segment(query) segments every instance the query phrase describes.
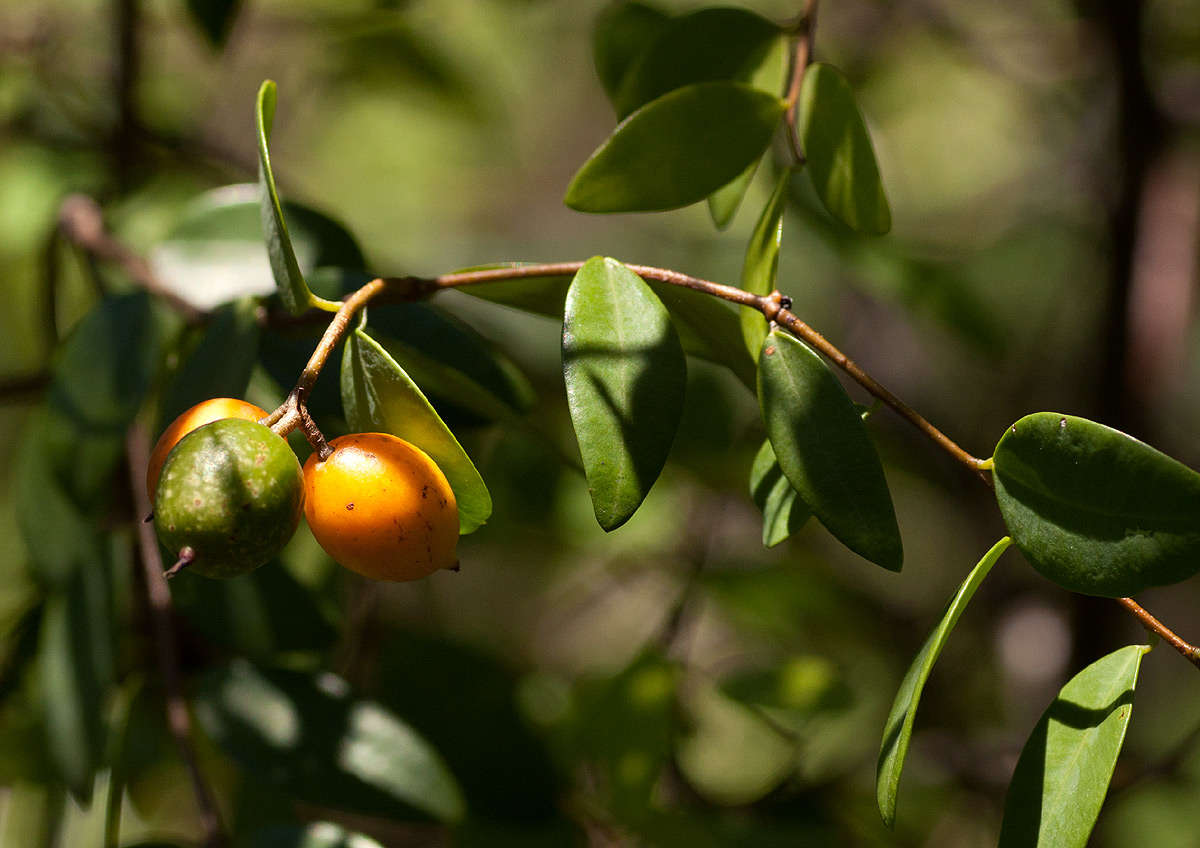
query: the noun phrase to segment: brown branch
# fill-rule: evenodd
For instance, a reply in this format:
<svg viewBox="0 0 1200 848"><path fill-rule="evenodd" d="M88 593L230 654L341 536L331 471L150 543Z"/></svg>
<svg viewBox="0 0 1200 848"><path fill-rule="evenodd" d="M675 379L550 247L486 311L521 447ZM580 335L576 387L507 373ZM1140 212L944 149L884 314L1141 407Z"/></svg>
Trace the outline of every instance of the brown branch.
<svg viewBox="0 0 1200 848"><path fill-rule="evenodd" d="M166 715L168 727L189 775L196 800L206 848L226 848L230 842L224 832L212 793L201 771L192 738L191 720L183 688L175 636L171 619L172 601L163 571L163 566L153 525L146 522L137 522L140 558L147 595L149 616L154 630L154 640L166 695ZM135 422L129 429L126 439L130 479L137 515L147 515L151 508L144 486L148 462L148 444L144 428Z"/></svg>
<svg viewBox="0 0 1200 848"><path fill-rule="evenodd" d="M33 374L0 378L0 401L31 399L47 387L50 381L50 376L48 372L38 372Z"/></svg>
<svg viewBox="0 0 1200 848"><path fill-rule="evenodd" d="M58 229L70 242L96 258L116 264L139 286L164 300L190 323L197 323L205 317L205 313L170 291L155 274L147 261L107 231L101 209L93 199L84 195L74 194L66 197L60 206L58 218Z"/></svg>
<svg viewBox="0 0 1200 848"><path fill-rule="evenodd" d="M795 27L796 35L791 60L790 82L786 96L787 107L785 121L791 151L797 165L803 165L806 160L797 126L797 104L805 73L812 60L813 47L816 25L818 0L807 0L806 8Z"/></svg>
<svg viewBox="0 0 1200 848"><path fill-rule="evenodd" d="M1143 625L1148 631L1162 638L1198 668L1200 668L1200 648L1193 646L1184 640L1131 598L1117 598L1117 602L1131 612Z"/></svg>

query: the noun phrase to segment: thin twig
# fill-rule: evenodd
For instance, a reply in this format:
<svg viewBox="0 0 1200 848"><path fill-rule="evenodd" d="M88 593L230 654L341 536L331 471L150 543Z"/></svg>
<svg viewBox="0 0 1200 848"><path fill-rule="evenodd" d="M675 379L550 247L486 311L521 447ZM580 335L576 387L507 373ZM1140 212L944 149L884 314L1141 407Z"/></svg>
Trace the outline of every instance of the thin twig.
<svg viewBox="0 0 1200 848"><path fill-rule="evenodd" d="M787 108L785 115L785 122L791 151L797 165L803 165L806 160L797 125L797 106L800 92L807 67L812 62L813 44L815 35L818 0L808 0L805 10L795 28L796 34L792 53L790 81L786 96Z"/></svg>
<svg viewBox="0 0 1200 848"><path fill-rule="evenodd" d="M189 775L196 800L206 848L224 848L230 844L221 823L212 792L201 771L192 738L191 720L183 688L174 629L171 621L172 598L163 573L163 566L153 525L143 522L137 522L140 555L151 622L154 629L154 640L166 695L166 715L168 727ZM149 457L148 442L143 426L135 422L129 429L126 440L131 488L134 496L136 515L149 513L150 503L144 487Z"/></svg>
<svg viewBox="0 0 1200 848"><path fill-rule="evenodd" d="M1174 648L1198 668L1200 668L1200 649L1188 643L1131 598L1117 598L1117 602L1131 612L1143 625L1147 630L1159 636Z"/></svg>
<svg viewBox="0 0 1200 848"><path fill-rule="evenodd" d="M50 374L44 371L32 374L0 378L0 401L31 399L47 387L50 381Z"/></svg>
<svg viewBox="0 0 1200 848"><path fill-rule="evenodd" d="M105 226L101 209L93 199L84 195L74 194L66 197L60 206L58 220L59 231L72 243L97 258L117 264L139 286L164 300L190 323L199 323L205 316L204 312L174 294L159 280L146 260L112 235Z"/></svg>

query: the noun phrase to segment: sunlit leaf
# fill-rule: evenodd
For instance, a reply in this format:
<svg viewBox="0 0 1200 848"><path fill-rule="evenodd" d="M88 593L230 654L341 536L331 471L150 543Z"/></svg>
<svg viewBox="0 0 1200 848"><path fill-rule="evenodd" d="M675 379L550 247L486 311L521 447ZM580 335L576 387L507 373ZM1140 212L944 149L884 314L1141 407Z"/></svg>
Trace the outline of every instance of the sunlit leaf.
<svg viewBox="0 0 1200 848"><path fill-rule="evenodd" d="M214 48L222 48L225 43L240 6L242 0L187 0L186 6L196 25Z"/></svg>
<svg viewBox="0 0 1200 848"><path fill-rule="evenodd" d="M437 463L453 489L458 506L461 533L471 533L486 522L492 511L491 498L483 481L469 457L416 385L388 353L361 328L349 336L343 357L341 376L342 397L347 420L354 431L391 433L419 447Z"/></svg>
<svg viewBox="0 0 1200 848"><path fill-rule="evenodd" d="M596 19L593 34L593 58L597 75L610 101L615 104L624 80L632 65L669 21L668 15L656 8L640 2L615 2L606 7Z"/></svg>
<svg viewBox="0 0 1200 848"><path fill-rule="evenodd" d="M569 207L586 212L658 211L682 207L702 199L739 175L766 150L786 105L782 99L742 83L712 82L681 87L651 102L629 116L580 168L567 190L565 201Z"/></svg>
<svg viewBox="0 0 1200 848"><path fill-rule="evenodd" d="M59 786L42 783L19 782L12 786L5 804L4 816L0 821L0 844L16 846L40 846L53 845L65 810L63 789Z"/></svg>
<svg viewBox="0 0 1200 848"><path fill-rule="evenodd" d="M376 841L360 833L349 831L340 825L330 822L316 822L307 824L279 825L265 828L250 835L246 843L247 848L384 848Z"/></svg>
<svg viewBox="0 0 1200 848"><path fill-rule="evenodd" d="M1020 754L1007 797L999 842L1001 848L1035 846L1070 848L1085 846L1105 798L1131 716L1134 692L1142 658L1150 648L1131 644L1092 663L1068 682L1040 719Z"/></svg>
<svg viewBox="0 0 1200 848"><path fill-rule="evenodd" d="M894 825L898 787L910 742L917 709L925 684L950 634L966 606L992 568L1011 543L1010 537L1004 537L991 548L968 575L951 600L942 618L926 640L907 672L900 686L885 724L876 777L876 794L879 810L885 824L890 828Z"/></svg>
<svg viewBox="0 0 1200 848"><path fill-rule="evenodd" d="M807 169L817 194L830 214L855 230L870 234L884 234L891 228L891 217L870 138L849 83L839 70L827 64L815 63L806 70L798 106L798 125L806 159Z"/></svg>
<svg viewBox="0 0 1200 848"><path fill-rule="evenodd" d="M282 210L271 165L268 145L276 107L276 87L274 81L266 80L259 89L256 108L256 118L259 161L259 182L261 193L261 221L271 267L280 297L286 308L296 315L313 306L335 310L337 305L315 296L310 290L300 270Z"/></svg>
<svg viewBox="0 0 1200 848"><path fill-rule="evenodd" d="M251 299L244 299L216 310L199 341L176 373L165 393L160 408L159 421L166 424L197 403L213 397L243 397L257 357L260 332L256 303Z"/></svg>
<svg viewBox="0 0 1200 848"><path fill-rule="evenodd" d="M707 8L676 18L663 25L651 42L641 50L623 78L614 102L619 118L624 118L643 106L673 90L696 83L721 81L750 82L782 40L780 29L772 22L747 10L735 8ZM770 92L779 95L780 91L776 88Z"/></svg>
<svg viewBox="0 0 1200 848"><path fill-rule="evenodd" d="M312 675L297 671L270 670L240 660L209 673L196 690L195 711L206 732L251 775L288 792L296 800L347 811L402 817L413 810L443 821L457 821L464 815L464 804L456 782L436 752L401 719L377 703L355 698L344 680L327 673Z"/></svg>
<svg viewBox="0 0 1200 848"><path fill-rule="evenodd" d="M1131 596L1148 587L1179 582L1200 571L1200 474L1132 437L1089 420L1044 411L1021 418L1001 438L994 454L996 498L1009 533L1034 567L1047 578L1074 592L1112 597Z"/></svg>
<svg viewBox="0 0 1200 848"><path fill-rule="evenodd" d="M772 547L785 540L803 526L812 514L785 476L776 459L769 440L766 440L756 455L750 473L750 492L753 500L763 514L762 540L765 547Z"/></svg>
<svg viewBox="0 0 1200 848"><path fill-rule="evenodd" d="M789 184L792 173L791 168L784 168L779 176L775 189L759 217L747 245L741 278L741 288L756 294L765 295L776 289L779 250L781 245L783 216L787 205ZM740 314L742 331L746 346L752 355L757 356L767 333L767 323L761 314L749 309L743 309Z"/></svg>
<svg viewBox="0 0 1200 848"><path fill-rule="evenodd" d="M771 445L787 478L822 524L848 548L882 567L899 572L903 557L901 540L887 483L877 454L860 415L840 383L820 357L800 341L777 329L766 336L759 362L759 400Z"/></svg>
<svg viewBox="0 0 1200 848"><path fill-rule="evenodd" d="M564 376L572 421L582 457L597 520L606 531L616 529L631 516L644 499L665 463L682 412L686 382L685 358L665 307L638 276L616 260L594 257L580 269L569 289L564 315L562 353Z"/></svg>

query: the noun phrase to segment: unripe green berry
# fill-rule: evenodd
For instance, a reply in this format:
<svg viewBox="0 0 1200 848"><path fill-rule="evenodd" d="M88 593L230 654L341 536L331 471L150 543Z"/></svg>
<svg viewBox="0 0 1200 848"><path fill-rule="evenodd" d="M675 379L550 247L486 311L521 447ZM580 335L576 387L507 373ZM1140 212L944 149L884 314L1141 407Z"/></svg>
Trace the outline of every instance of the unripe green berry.
<svg viewBox="0 0 1200 848"><path fill-rule="evenodd" d="M282 549L297 527L303 504L303 479L299 462L286 441L255 421L230 418L204 425L185 436L169 453L159 478L154 507L155 524L160 541L173 553L188 547L195 553L187 570L209 577L231 577L246 573L265 563Z"/></svg>

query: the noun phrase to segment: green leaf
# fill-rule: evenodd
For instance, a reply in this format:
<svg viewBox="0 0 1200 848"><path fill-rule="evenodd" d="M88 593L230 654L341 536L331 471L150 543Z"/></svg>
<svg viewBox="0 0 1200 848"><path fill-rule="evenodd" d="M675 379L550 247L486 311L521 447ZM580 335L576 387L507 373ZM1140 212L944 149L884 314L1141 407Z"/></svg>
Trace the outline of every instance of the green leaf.
<svg viewBox="0 0 1200 848"><path fill-rule="evenodd" d="M630 115L581 167L568 188L564 203L583 212L659 211L685 206L700 200L738 176L764 152L787 105L779 98L741 83L713 82L685 86L662 96Z"/></svg>
<svg viewBox="0 0 1200 848"><path fill-rule="evenodd" d="M596 518L606 532L618 528L636 511L663 467L682 413L686 381L686 361L666 309L642 279L616 260L594 256L580 269L571 285L565 306L562 351L563 369L571 417L583 461Z"/></svg>
<svg viewBox="0 0 1200 848"><path fill-rule="evenodd" d="M710 216L718 229L723 230L729 225L753 179L761 160L756 160L738 177L709 196L708 201ZM774 94L781 94L788 62L787 40L781 37L776 39L774 48L770 50L758 68L748 81L752 86Z"/></svg>
<svg viewBox="0 0 1200 848"><path fill-rule="evenodd" d="M756 294L765 295L775 290L776 286L779 253L783 229L783 216L787 205L789 184L792 173L791 168L783 168L771 197L759 217L748 243L741 276L741 288ZM746 346L752 355L758 355L767 333L767 323L760 312L744 308L740 313L741 327Z"/></svg>
<svg viewBox="0 0 1200 848"><path fill-rule="evenodd" d="M186 0L187 8L194 22L213 48L220 49L224 45L241 4L241 0Z"/></svg>
<svg viewBox="0 0 1200 848"><path fill-rule="evenodd" d="M753 390L756 370L755 361L742 350L737 311L717 298L664 282L648 280L646 282L667 308L685 353L728 367L745 385ZM561 318L565 307L566 293L573 278L566 276L549 276L481 283L458 287L462 291L485 300L547 317ZM506 263L464 270L482 270L487 268L516 267L530 263Z"/></svg>
<svg viewBox="0 0 1200 848"><path fill-rule="evenodd" d="M619 118L624 118L643 106L671 91L697 83L722 81L750 83L782 40L780 28L769 20L746 10L734 8L709 8L675 18L664 25L648 45L639 51L637 59L624 76L614 102ZM778 86L769 90L776 95L780 94Z"/></svg>
<svg viewBox="0 0 1200 848"><path fill-rule="evenodd" d="M172 292L199 308L208 309L241 297L267 295L277 290L264 237L259 185L246 183L227 185L204 192L189 203L165 240L154 247L149 256L158 276ZM357 242L341 223L310 207L286 201L281 205L288 224L288 234L300 272L305 275L319 268L332 267L361 270L367 263ZM317 287L317 280L308 280L311 289Z"/></svg>
<svg viewBox="0 0 1200 848"><path fill-rule="evenodd" d="M793 725L807 717L822 711L837 711L845 708L852 699L852 695L835 664L827 657L811 655L796 655L777 661L769 667L742 671L722 680L720 688L725 695L738 701L772 711L773 716L778 715L781 724Z"/></svg>
<svg viewBox="0 0 1200 848"><path fill-rule="evenodd" d="M159 421L166 425L180 414L203 400L216 397L243 397L257 358L260 332L257 316L257 303L252 299L246 298L218 309L212 316L199 341L174 376L164 395L160 408Z"/></svg>
<svg viewBox="0 0 1200 848"><path fill-rule="evenodd" d="M60 780L85 805L91 797L94 775L100 765L105 742L102 704L114 672L114 643L111 600L107 581L108 568L97 567L78 570L67 586L47 598L40 630L37 666L42 696L49 758Z"/></svg>
<svg viewBox="0 0 1200 848"><path fill-rule="evenodd" d="M756 377L756 367L753 358L745 353L740 341L739 307L734 307L718 298L679 286L652 280L646 282L668 310L682 346L686 353L726 367L746 386L753 391Z"/></svg>
<svg viewBox="0 0 1200 848"><path fill-rule="evenodd" d="M341 389L346 418L352 430L360 432L386 432L408 441L420 448L434 460L445 475L455 494L459 510L460 533L471 533L486 522L492 511L491 497L474 464L418 387L378 342L359 328L347 340L341 370Z"/></svg>
<svg viewBox="0 0 1200 848"><path fill-rule="evenodd" d="M992 568L1011 543L1010 537L1004 537L991 548L968 575L951 600L942 618L926 640L910 666L900 686L886 721L877 765L876 794L879 811L886 826L890 828L894 826L898 787L910 742L917 709L924 686L944 646L963 611Z"/></svg>
<svg viewBox="0 0 1200 848"><path fill-rule="evenodd" d="M246 844L247 848L382 848L380 843L360 833L349 831L337 824L330 822L315 822L302 825L279 825L268 827L251 834Z"/></svg>
<svg viewBox="0 0 1200 848"><path fill-rule="evenodd" d="M1134 692L1142 658L1150 648L1133 644L1113 652L1088 666L1068 682L1040 719L1020 754L1007 797L999 842L1001 848L1036 846L1069 848L1085 846L1105 798L1131 716Z"/></svg>
<svg viewBox="0 0 1200 848"><path fill-rule="evenodd" d="M891 228L891 216L869 135L849 83L839 70L827 64L815 63L806 69L798 106L798 126L806 159L807 169L817 194L830 214L856 231L876 235L885 233Z"/></svg>
<svg viewBox="0 0 1200 848"><path fill-rule="evenodd" d="M786 539L801 528L812 515L811 511L788 481L777 461L769 440L766 440L756 455L750 473L750 493L753 500L763 514L762 542L765 547L773 547Z"/></svg>
<svg viewBox="0 0 1200 848"><path fill-rule="evenodd" d="M455 822L464 816L464 805L458 786L436 751L396 715L374 702L353 697L347 682L328 673L316 674L257 667L244 660L238 660L209 674L200 682L195 700L196 715L207 733L249 774L290 794L294 800L354 812L399 816L415 810L442 821Z"/></svg>
<svg viewBox="0 0 1200 848"><path fill-rule="evenodd" d="M299 314L313 306L333 311L338 305L317 297L311 292L300 270L282 210L271 165L268 145L276 107L276 87L273 81L263 81L257 96L256 117L259 163L259 182L261 193L261 221L271 267L282 303L294 314Z"/></svg>
<svg viewBox="0 0 1200 848"><path fill-rule="evenodd" d="M1148 587L1179 582L1200 571L1200 474L1132 437L1089 420L1044 411L1021 418L1003 435L996 448L994 474L997 501L1009 533L1030 562L1042 575L1073 592L1110 597L1132 596Z"/></svg>
<svg viewBox="0 0 1200 848"><path fill-rule="evenodd" d="M596 73L610 101L615 104L625 78L633 64L670 20L667 14L652 6L638 2L621 2L617 1L604 9L596 19L593 34L593 56Z"/></svg>
<svg viewBox="0 0 1200 848"><path fill-rule="evenodd" d="M771 445L787 478L822 524L850 550L889 570L900 571L903 558L902 543L882 466L860 415L838 380L819 356L800 341L777 329L766 336L759 361L759 400Z"/></svg>

